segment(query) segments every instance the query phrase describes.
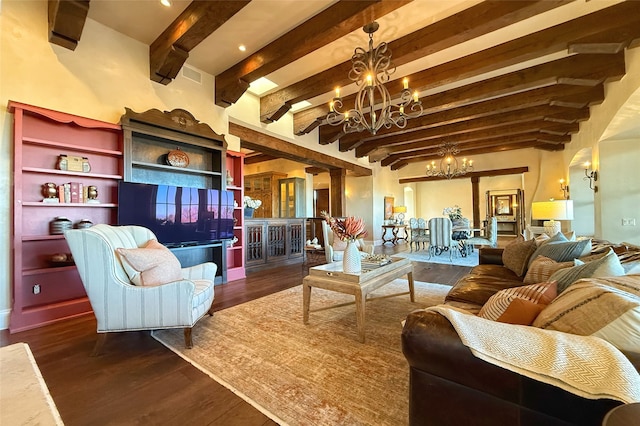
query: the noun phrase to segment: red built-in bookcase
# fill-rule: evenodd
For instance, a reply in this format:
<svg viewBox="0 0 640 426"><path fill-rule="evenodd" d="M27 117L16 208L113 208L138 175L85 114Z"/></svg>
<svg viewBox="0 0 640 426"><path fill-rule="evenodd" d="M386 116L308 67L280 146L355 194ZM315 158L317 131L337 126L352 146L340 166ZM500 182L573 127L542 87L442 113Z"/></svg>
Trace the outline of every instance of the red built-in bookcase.
<svg viewBox="0 0 640 426"><path fill-rule="evenodd" d="M67 318L91 312L91 308L75 266L51 263L51 255L58 253L68 253L69 249L63 235L50 235L48 222L59 216L66 216L75 224L83 219L88 219L95 224L100 223L115 224L117 212L117 181L123 178L123 139L120 125L90 119L21 103L10 101L8 107L14 118L13 125L14 148L13 159L14 183L12 195L13 222L12 239L12 309L9 327L11 333L36 327ZM98 188L98 203L43 203L42 185L49 182L58 185L76 181L86 186L93 185ZM92 169L88 172L60 170L57 165L60 154L86 157Z"/></svg>
<svg viewBox="0 0 640 426"><path fill-rule="evenodd" d="M244 162L244 154L238 152L226 151L226 168L233 180L231 184L227 184L226 189L232 191L237 205L234 209L233 215L236 220L234 227L234 234L238 241L232 245L228 242L227 249L227 281L231 281L244 278L246 278L244 261L245 257L244 218L243 212L244 190L244 176L243 172Z"/></svg>

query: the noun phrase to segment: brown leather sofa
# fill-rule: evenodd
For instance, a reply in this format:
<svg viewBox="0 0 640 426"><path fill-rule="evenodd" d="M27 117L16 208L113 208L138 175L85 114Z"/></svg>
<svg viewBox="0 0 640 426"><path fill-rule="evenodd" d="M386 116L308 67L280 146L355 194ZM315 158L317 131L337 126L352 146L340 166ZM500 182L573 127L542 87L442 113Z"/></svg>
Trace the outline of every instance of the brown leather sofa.
<svg viewBox="0 0 640 426"><path fill-rule="evenodd" d="M493 365L475 357L461 341L451 323L437 312L417 311L408 315L402 334L402 348L410 368L410 390L409 411L410 425L466 426L473 425L521 425L525 426L552 425L601 425L606 412L623 403L608 399L592 400L583 398L558 388ZM480 252L480 265L459 280L446 296L445 303L464 308L476 313L493 294L504 288L524 285L519 277L501 264L501 249L482 248ZM640 372L640 354L624 353L636 367Z"/></svg>

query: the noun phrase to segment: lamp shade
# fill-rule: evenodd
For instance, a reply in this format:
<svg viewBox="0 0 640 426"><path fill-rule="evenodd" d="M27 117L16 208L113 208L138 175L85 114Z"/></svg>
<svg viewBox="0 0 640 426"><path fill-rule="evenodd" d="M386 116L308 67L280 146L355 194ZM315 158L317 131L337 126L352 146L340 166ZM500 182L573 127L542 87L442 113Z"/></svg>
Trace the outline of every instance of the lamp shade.
<svg viewBox="0 0 640 426"><path fill-rule="evenodd" d="M532 202L532 219L539 220L573 220L573 200L553 200L555 201L539 202Z"/></svg>
<svg viewBox="0 0 640 426"><path fill-rule="evenodd" d="M396 213L406 213L407 211L407 207L405 206L397 206L393 207L393 212Z"/></svg>

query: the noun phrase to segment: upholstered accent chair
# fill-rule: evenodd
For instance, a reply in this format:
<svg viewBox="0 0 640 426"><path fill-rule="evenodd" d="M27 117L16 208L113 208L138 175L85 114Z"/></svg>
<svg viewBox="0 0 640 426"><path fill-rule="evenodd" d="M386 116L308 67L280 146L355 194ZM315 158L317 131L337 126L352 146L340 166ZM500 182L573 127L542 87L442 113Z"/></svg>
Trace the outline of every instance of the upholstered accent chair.
<svg viewBox="0 0 640 426"><path fill-rule="evenodd" d="M487 226L484 230L484 236L474 237L468 238L466 241L467 246L484 245L495 247L497 246L497 218L494 216L488 220Z"/></svg>
<svg viewBox="0 0 640 426"><path fill-rule="evenodd" d="M452 260L452 256L455 251L457 254L458 242L452 239L452 221L447 217L438 217L429 219L429 252L428 259L433 255L438 255L438 256L444 252L448 251L450 260Z"/></svg>
<svg viewBox="0 0 640 426"><path fill-rule="evenodd" d="M330 263L342 260L346 246L346 242L343 242L336 238L334 233L324 219L322 222L322 228L325 252L327 263ZM363 239L357 239L356 243L360 252L363 257L374 254L374 246L365 244Z"/></svg>
<svg viewBox="0 0 640 426"><path fill-rule="evenodd" d="M64 233L96 318L98 338L92 355L98 355L106 338L106 333L111 332L176 328L183 328L186 348L192 348L191 329L199 319L207 313L212 316L212 305L214 297L214 280L218 265L209 262L187 268L180 268L179 262L175 259L178 277L174 280L158 285L135 285L125 269L122 250L141 249L156 238L152 231L140 226L114 226L99 224L87 229L69 230ZM137 253L144 255L144 250Z"/></svg>
<svg viewBox="0 0 640 426"><path fill-rule="evenodd" d="M409 243L411 253L413 250L414 243L416 251L420 250L420 245L424 249L429 242L429 235L426 220L422 218L410 218L409 222L410 232L411 237Z"/></svg>

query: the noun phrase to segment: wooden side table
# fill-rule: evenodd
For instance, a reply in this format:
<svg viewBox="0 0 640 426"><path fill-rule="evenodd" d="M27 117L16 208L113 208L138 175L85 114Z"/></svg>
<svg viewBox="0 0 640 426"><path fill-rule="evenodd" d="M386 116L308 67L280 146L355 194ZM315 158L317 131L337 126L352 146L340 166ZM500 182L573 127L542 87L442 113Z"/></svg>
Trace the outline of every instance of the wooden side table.
<svg viewBox="0 0 640 426"><path fill-rule="evenodd" d="M383 231L382 236L383 244L390 242L395 246L399 240L403 240L407 241L406 229L407 225L403 224L396 224L392 225L382 225ZM403 234L399 236L398 233L402 228ZM387 231L391 232L390 236L387 235Z"/></svg>

